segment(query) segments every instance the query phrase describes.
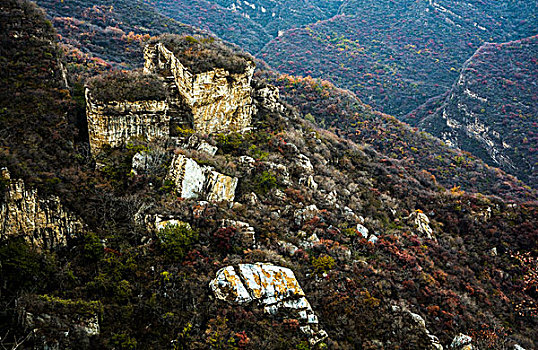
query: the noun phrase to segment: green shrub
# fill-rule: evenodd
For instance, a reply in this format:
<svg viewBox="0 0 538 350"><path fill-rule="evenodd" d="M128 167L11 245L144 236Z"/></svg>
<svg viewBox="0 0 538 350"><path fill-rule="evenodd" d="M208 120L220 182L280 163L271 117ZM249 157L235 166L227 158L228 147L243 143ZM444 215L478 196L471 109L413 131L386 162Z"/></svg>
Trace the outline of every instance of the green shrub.
<svg viewBox="0 0 538 350"><path fill-rule="evenodd" d="M160 245L167 259L174 261L181 260L187 252L189 247L198 240L198 235L196 231L191 228L189 224L185 223L181 223L177 225L168 225L159 231L158 236L160 241Z"/></svg>
<svg viewBox="0 0 538 350"><path fill-rule="evenodd" d="M85 260L94 261L100 261L104 256L104 249L102 244L98 236L94 233L87 233L83 238L83 256Z"/></svg>
<svg viewBox="0 0 538 350"><path fill-rule="evenodd" d="M136 339L131 337L127 334L122 333L120 334L113 334L111 344L114 348L123 350L136 349L137 345L137 343Z"/></svg>
<svg viewBox="0 0 538 350"><path fill-rule="evenodd" d="M335 265L335 259L328 255L320 255L322 256L312 258L312 265L316 273L320 274L325 273L333 269Z"/></svg>
<svg viewBox="0 0 538 350"><path fill-rule="evenodd" d="M272 189L277 187L277 183L276 178L273 174L266 170L254 176L254 192L260 195L264 195L268 193Z"/></svg>

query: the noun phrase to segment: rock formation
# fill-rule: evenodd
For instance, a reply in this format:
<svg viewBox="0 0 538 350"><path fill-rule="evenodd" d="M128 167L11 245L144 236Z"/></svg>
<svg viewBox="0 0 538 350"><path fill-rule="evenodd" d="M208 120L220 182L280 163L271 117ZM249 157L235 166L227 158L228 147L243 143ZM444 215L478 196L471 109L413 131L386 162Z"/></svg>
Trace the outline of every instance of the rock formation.
<svg viewBox="0 0 538 350"><path fill-rule="evenodd" d="M167 138L170 134L170 116L168 112L168 105L167 101L111 101L107 102L99 101L92 97L90 89L86 88L86 110L88 125L88 130L91 149L94 154L100 150L104 145L108 145L112 147L117 147L125 144L129 139L139 137L145 138L150 141L160 138Z"/></svg>
<svg viewBox="0 0 538 350"><path fill-rule="evenodd" d="M218 299L238 304L247 304L256 300L263 307L265 312L273 315L282 311L287 311L291 318L297 318L301 324L300 329L308 338L310 343L314 345L326 338L328 333L319 328L318 320L293 273L290 269L265 263L257 263L253 264L240 264L236 267L228 266L223 268L218 271L215 278L210 283L210 287Z"/></svg>
<svg viewBox="0 0 538 350"><path fill-rule="evenodd" d="M83 231L84 226L81 221L62 206L57 196L43 197L39 196L36 189L27 188L23 180L19 179L11 179L9 171L2 167L0 175L8 184L3 196L3 200L0 205L0 239L22 235L26 240L35 245L42 248L52 249L66 244L68 239Z"/></svg>
<svg viewBox="0 0 538 350"><path fill-rule="evenodd" d="M252 89L250 84L255 66L254 63L250 63L243 73L233 74L222 68L218 68L198 74L194 74L182 64L178 58L162 43L148 44L144 51L145 64L143 69L147 73L155 73L163 76L171 82L170 87L179 91L180 101L185 106L177 109L189 111L193 129L200 133L209 133L233 131L240 131L250 126L252 115L255 109L251 95Z"/></svg>
<svg viewBox="0 0 538 350"><path fill-rule="evenodd" d="M426 327L426 323L424 319L419 315L410 311L407 308L394 305L393 304L392 309L393 312L397 312L403 314L407 314L411 319L414 324L407 324L404 326L410 330L416 329L414 330L424 333L427 337L428 349L433 350L443 350L443 347L440 342L438 338L429 331Z"/></svg>
<svg viewBox="0 0 538 350"><path fill-rule="evenodd" d="M168 176L168 179L174 182L178 196L187 199L204 197L210 201L233 201L235 197L235 191L238 182L237 178L224 175L215 171L211 167L205 166L201 166L192 159L179 154L173 157Z"/></svg>
<svg viewBox="0 0 538 350"><path fill-rule="evenodd" d="M451 349L464 350L471 350L474 348L472 344L472 337L469 336L461 333L454 337L454 338L450 346Z"/></svg>

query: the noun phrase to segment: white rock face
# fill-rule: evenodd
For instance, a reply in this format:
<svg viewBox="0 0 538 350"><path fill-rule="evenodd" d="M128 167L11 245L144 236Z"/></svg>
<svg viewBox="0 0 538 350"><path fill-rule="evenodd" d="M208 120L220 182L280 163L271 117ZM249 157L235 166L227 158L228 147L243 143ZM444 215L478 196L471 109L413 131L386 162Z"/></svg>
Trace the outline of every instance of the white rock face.
<svg viewBox="0 0 538 350"><path fill-rule="evenodd" d="M299 209L294 212L294 217L296 225L298 225L299 226L312 219L319 214L319 210L315 204L313 204L303 209Z"/></svg>
<svg viewBox="0 0 538 350"><path fill-rule="evenodd" d="M454 338L451 344L451 349L464 350L471 350L473 349L472 342L472 337L469 336L461 333Z"/></svg>
<svg viewBox="0 0 538 350"><path fill-rule="evenodd" d="M198 151L204 152L210 155L215 155L218 150L218 147L210 145L210 144L204 141L202 141L197 148Z"/></svg>
<svg viewBox="0 0 538 350"><path fill-rule="evenodd" d="M232 202L235 197L235 192L238 182L237 178L221 174L215 171L210 171L207 178L207 182L206 186L207 190L207 201L227 201Z"/></svg>
<svg viewBox="0 0 538 350"><path fill-rule="evenodd" d="M206 166L202 167L192 159L180 154L174 156L169 171L167 178L175 183L178 196L187 199L204 197L207 201L233 201L235 197L235 192L238 182L237 178L221 174Z"/></svg>
<svg viewBox="0 0 538 350"><path fill-rule="evenodd" d="M297 156L295 165L298 169L300 171L305 174L313 174L314 170L313 166L309 158L303 154L298 154Z"/></svg>
<svg viewBox="0 0 538 350"><path fill-rule="evenodd" d="M192 229L191 228L190 224L182 221L178 219L168 218L167 219L159 215L155 216L155 231L159 231L166 228L168 226L178 226L182 225L187 227L188 229Z"/></svg>
<svg viewBox="0 0 538 350"><path fill-rule="evenodd" d="M260 89L256 89L254 92L254 97L263 107L268 109L274 112L281 112L285 110L285 106L280 102L279 97L279 91L277 87L270 85Z"/></svg>
<svg viewBox="0 0 538 350"><path fill-rule="evenodd" d="M266 313L274 314L283 309L288 310L292 318L297 318L301 324L300 330L308 336L310 344L314 345L326 338L327 334L324 330L319 329L318 320L293 273L290 269L265 263L256 263L254 264L240 264L236 267L228 266L223 268L218 271L215 278L210 282L209 286L218 299L240 304L245 304L256 301L263 307Z"/></svg>
<svg viewBox="0 0 538 350"><path fill-rule="evenodd" d="M430 221L426 214L419 210L415 210L411 215L406 218L412 221L415 227L420 234L425 236L429 239L433 239L433 229L429 226Z"/></svg>
<svg viewBox="0 0 538 350"><path fill-rule="evenodd" d="M65 245L68 239L84 232L85 227L81 220L64 208L61 203L59 197L55 196L43 197L38 194L36 189L27 188L23 180L19 179L11 179L10 172L3 167L0 171L0 177L9 181L3 200L0 206L0 238L4 239L8 237L21 235L30 243L42 248L50 249Z"/></svg>
<svg viewBox="0 0 538 350"><path fill-rule="evenodd" d="M174 181L176 185L176 191L179 196L186 199L197 198L202 194L204 184L206 180L205 175L205 169L200 166L192 159L179 154L173 157L169 172L168 178Z"/></svg>
<svg viewBox="0 0 538 350"><path fill-rule="evenodd" d="M367 228L360 224L357 224L356 228L359 233L364 237L362 238L368 239L369 235L369 230Z"/></svg>

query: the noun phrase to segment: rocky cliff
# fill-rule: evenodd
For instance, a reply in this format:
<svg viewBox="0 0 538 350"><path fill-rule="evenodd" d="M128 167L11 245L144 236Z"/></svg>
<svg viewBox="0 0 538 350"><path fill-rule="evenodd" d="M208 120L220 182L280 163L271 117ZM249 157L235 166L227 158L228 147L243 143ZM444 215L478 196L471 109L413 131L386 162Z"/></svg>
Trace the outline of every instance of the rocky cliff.
<svg viewBox="0 0 538 350"><path fill-rule="evenodd" d="M250 125L255 106L252 101L250 84L255 66L250 62L243 73L231 73L223 68L218 68L205 72L194 74L181 63L171 50L161 43L147 45L144 51L144 71L148 73L154 73L162 75L166 78L173 78L172 88L178 90L182 101L187 107L192 115L192 128L201 133L208 133L232 131L238 131L246 128Z"/></svg>
<svg viewBox="0 0 538 350"><path fill-rule="evenodd" d="M69 239L82 232L84 228L83 223L75 216L63 207L58 196L41 197L36 189L28 188L21 179L11 179L9 171L2 167L0 175L7 184L0 207L0 238L5 239L10 237L22 235L26 240L36 246L49 249L66 245Z"/></svg>
<svg viewBox="0 0 538 350"><path fill-rule="evenodd" d="M159 101L155 100L143 101L100 101L93 97L89 88L86 88L86 109L90 147L94 153L99 150L105 145L116 147L123 145L131 138L144 138L150 141L160 138L168 137L170 132L170 117L168 113L168 104L165 100Z"/></svg>

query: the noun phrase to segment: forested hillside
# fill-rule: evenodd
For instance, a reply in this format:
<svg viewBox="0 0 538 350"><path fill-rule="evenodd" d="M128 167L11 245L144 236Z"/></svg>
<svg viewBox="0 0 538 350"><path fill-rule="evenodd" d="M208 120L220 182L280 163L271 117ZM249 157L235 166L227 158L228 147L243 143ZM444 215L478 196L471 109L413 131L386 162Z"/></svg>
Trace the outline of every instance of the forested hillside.
<svg viewBox="0 0 538 350"><path fill-rule="evenodd" d="M450 88L463 64L483 42L511 38L521 38L536 33L536 27L530 23L536 23L536 3L520 2L503 3L491 1L478 3L464 2L412 2L404 6L390 1L355 1L347 1L341 8L338 16L298 29L290 30L266 45L259 55L273 67L283 73L324 78L341 87L351 89L365 102L386 113L399 117L411 111L430 98L441 94Z"/></svg>
<svg viewBox="0 0 538 350"><path fill-rule="evenodd" d="M501 44L485 44L466 62L459 77L445 98L438 101L431 107L427 105L407 116L405 120L439 137L452 146L471 152L491 165L499 167L523 180L534 187L538 186L538 128L538 87L536 83L538 79L538 36Z"/></svg>

